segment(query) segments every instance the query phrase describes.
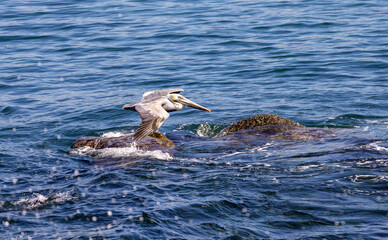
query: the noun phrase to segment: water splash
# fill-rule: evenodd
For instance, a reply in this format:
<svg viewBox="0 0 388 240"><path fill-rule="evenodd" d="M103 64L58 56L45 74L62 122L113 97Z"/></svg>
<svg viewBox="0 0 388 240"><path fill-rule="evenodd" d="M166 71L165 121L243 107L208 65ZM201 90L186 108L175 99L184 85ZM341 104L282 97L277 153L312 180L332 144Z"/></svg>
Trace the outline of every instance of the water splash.
<svg viewBox="0 0 388 240"><path fill-rule="evenodd" d="M178 130L186 130L197 135L201 137L214 137L218 136L218 135L225 126L222 125L210 124L206 122L207 123L197 124L184 124L178 127Z"/></svg>
<svg viewBox="0 0 388 240"><path fill-rule="evenodd" d="M70 154L87 156L95 158L133 158L133 159L141 157L149 157L155 159L164 160L168 160L173 159L169 153L161 151L162 150L146 151L137 149L135 144L130 147L120 148L112 148L96 149L89 147L83 147L70 150Z"/></svg>
<svg viewBox="0 0 388 240"><path fill-rule="evenodd" d="M361 148L367 149L369 150L376 151L382 154L388 153L388 147L383 146L381 146L385 144L384 142L380 141L375 141L377 142L373 142L366 145L361 146Z"/></svg>
<svg viewBox="0 0 388 240"><path fill-rule="evenodd" d="M167 160L173 159L169 153L158 150L150 151L142 150L138 149L136 144L134 141L129 147L117 148L111 148L95 149L87 146L78 148L71 149L69 153L72 155L80 155L87 156L95 158L128 158L135 159L143 157L149 157L154 159ZM104 138L109 138L127 136L132 134L124 132L117 131L109 132L100 135Z"/></svg>
<svg viewBox="0 0 388 240"><path fill-rule="evenodd" d="M377 142L369 144L370 147L375 150L379 152L383 152L387 153L388 151L388 147L379 146L378 143L382 143L380 142Z"/></svg>
<svg viewBox="0 0 388 240"><path fill-rule="evenodd" d="M67 192L62 192L56 193L52 195L45 195L38 193L34 193L32 196L19 199L19 200L12 202L12 205L19 207L22 207L23 209L30 210L38 208L45 205L56 203L60 203L71 200L76 199L76 197L72 195L70 191L65 191Z"/></svg>
<svg viewBox="0 0 388 240"><path fill-rule="evenodd" d="M203 137L213 137L217 136L217 134L221 131L222 127L219 125L210 125L210 124L206 122L207 123L201 124L199 125L196 130L197 135Z"/></svg>
<svg viewBox="0 0 388 240"><path fill-rule="evenodd" d="M112 132L108 132L101 135L101 137L108 138L116 137L120 137L130 135L130 134L118 131L114 131Z"/></svg>

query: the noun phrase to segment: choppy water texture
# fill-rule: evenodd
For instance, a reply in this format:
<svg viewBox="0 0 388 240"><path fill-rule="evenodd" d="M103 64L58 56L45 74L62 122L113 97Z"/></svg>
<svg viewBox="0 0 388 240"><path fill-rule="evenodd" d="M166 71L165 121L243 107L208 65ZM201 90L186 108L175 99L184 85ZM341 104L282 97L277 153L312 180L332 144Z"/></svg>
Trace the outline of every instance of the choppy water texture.
<svg viewBox="0 0 388 240"><path fill-rule="evenodd" d="M388 2L384 0L345 1L146 1L4 0L0 8L0 225L1 239L44 239L268 239L388 239L388 93L387 89L388 49ZM145 91L171 87L184 87L186 97L210 109L211 113L188 109L173 113L160 130L172 139L187 139L173 155L160 152L138 152L133 149L95 152L92 157L84 152L70 154L69 147L77 137L127 134L133 132L140 122L138 114L121 110L123 104L136 102ZM308 141L290 141L278 139L264 139L254 143L225 144L213 138L228 124L259 113L273 113L311 127L334 128L339 134L322 140Z"/></svg>

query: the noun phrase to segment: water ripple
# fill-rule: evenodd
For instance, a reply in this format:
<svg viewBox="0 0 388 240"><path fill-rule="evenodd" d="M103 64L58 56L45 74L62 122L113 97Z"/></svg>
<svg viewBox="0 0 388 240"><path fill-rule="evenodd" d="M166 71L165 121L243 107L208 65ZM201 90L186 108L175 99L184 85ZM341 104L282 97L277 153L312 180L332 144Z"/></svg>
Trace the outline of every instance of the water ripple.
<svg viewBox="0 0 388 240"><path fill-rule="evenodd" d="M2 2L0 29L0 190L0 229L3 238L37 239L56 238L89 239L116 238L151 239L339 239L386 239L388 146L387 133L387 18L385 1L324 1L318 2L237 0L226 3L222 1L65 1L6 0ZM123 104L137 102L145 91L173 87L185 88L184 96L213 110L211 115L188 108L172 114L159 130L177 143L174 154L159 152L143 152L132 149L69 149L74 140L82 136L114 136L135 132L141 120L136 113L120 110ZM318 140L308 141L293 141L262 136L217 137L223 128L236 121L261 113L274 113L310 127L326 128L335 133Z"/></svg>

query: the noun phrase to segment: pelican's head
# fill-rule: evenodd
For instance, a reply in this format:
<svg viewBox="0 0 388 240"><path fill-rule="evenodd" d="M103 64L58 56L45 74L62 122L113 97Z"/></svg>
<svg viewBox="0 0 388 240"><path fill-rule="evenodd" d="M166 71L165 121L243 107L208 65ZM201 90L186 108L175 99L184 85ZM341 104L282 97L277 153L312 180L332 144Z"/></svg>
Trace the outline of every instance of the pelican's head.
<svg viewBox="0 0 388 240"><path fill-rule="evenodd" d="M191 101L179 94L171 93L170 95L169 93L169 98L172 102L176 102L181 104L184 105L201 110L207 111L210 112L212 111Z"/></svg>

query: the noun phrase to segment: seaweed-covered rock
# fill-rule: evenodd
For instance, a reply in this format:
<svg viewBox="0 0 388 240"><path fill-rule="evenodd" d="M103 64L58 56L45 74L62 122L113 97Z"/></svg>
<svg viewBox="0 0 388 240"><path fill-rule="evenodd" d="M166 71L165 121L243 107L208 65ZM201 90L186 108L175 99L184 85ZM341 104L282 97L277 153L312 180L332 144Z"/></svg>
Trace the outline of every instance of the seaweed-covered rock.
<svg viewBox="0 0 388 240"><path fill-rule="evenodd" d="M112 148L118 148L131 147L133 144L133 134L119 137L82 137L76 140L71 147L74 148L86 147L90 147L95 149ZM136 147L142 150L165 150L175 146L174 145L173 142L166 137L162 133L156 132L158 133L153 133L137 142Z"/></svg>
<svg viewBox="0 0 388 240"><path fill-rule="evenodd" d="M334 134L334 130L315 128L309 128L287 119L277 115L269 114L262 114L254 116L242 120L235 123L222 130L220 136L230 136L226 139L231 140L242 140L245 142L253 141L253 139L247 136L269 137L274 138L279 138L289 140L303 141L320 139L326 136Z"/></svg>
<svg viewBox="0 0 388 240"><path fill-rule="evenodd" d="M274 138L279 138L289 140L303 140L301 141L319 139L334 133L334 131L327 129L311 128L305 127L297 123L276 115L270 114L260 114L237 122L224 129L220 134L219 139L222 141L231 141L241 143L253 144L259 138L260 139L269 137ZM119 137L82 137L78 139L73 143L72 148L90 147L94 149L115 148L120 148L133 147L133 134ZM150 135L136 142L136 148L140 150L152 151L157 150L168 151L174 147L174 143L162 134L158 132L150 134Z"/></svg>
<svg viewBox="0 0 388 240"><path fill-rule="evenodd" d="M259 127L266 126L272 126L270 127L265 127L266 131L269 131L273 133L278 131L283 130L292 126L295 127L305 127L297 123L292 121L274 114L261 114L259 115L253 116L239 121L229 126L223 130L222 130L221 134L222 136L227 135L231 133L236 132L241 130L252 129Z"/></svg>

